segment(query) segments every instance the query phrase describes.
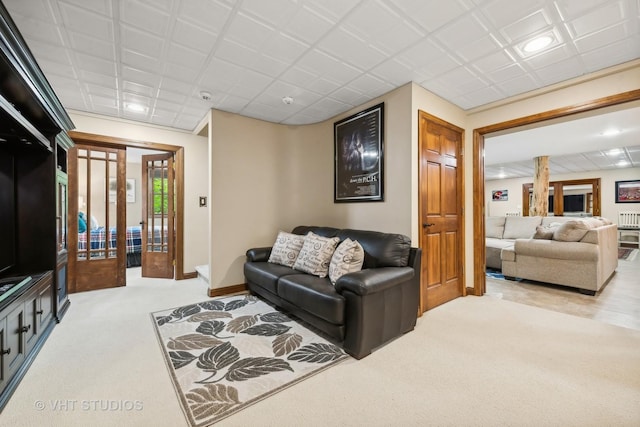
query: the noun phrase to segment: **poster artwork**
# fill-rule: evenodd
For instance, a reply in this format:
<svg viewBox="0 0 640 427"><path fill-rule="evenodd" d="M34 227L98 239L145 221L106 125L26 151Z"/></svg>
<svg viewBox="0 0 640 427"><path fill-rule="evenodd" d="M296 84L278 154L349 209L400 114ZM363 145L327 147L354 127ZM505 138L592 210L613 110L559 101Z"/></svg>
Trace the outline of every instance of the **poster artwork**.
<svg viewBox="0 0 640 427"><path fill-rule="evenodd" d="M334 124L335 162L335 202L362 201L383 201L383 103Z"/></svg>

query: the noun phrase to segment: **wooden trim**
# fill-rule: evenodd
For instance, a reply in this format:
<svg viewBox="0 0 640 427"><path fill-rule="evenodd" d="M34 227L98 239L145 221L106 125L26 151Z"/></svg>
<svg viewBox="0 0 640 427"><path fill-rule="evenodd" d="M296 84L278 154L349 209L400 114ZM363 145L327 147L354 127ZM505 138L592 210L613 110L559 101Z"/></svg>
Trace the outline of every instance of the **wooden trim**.
<svg viewBox="0 0 640 427"><path fill-rule="evenodd" d="M188 273L183 273L182 278L183 279L191 279L199 277L197 272L186 272Z"/></svg>
<svg viewBox="0 0 640 427"><path fill-rule="evenodd" d="M141 141L74 131L71 131L67 134L73 139L76 144L81 144L115 148L130 147L170 152L174 153L175 157L175 161L176 201L177 199L176 212L175 256L175 280L181 280L186 279L184 271L184 147L153 142Z"/></svg>
<svg viewBox="0 0 640 427"><path fill-rule="evenodd" d="M476 295L483 295L486 291L486 278L485 274L486 262L485 250L484 203L485 186L483 153L485 144L484 135L490 133L509 129L525 125L538 123L548 120L565 117L576 114L625 103L640 100L640 89L629 91L544 112L475 129L473 137L473 168L473 179L474 193L473 197L474 249L475 256L474 261L474 289Z"/></svg>
<svg viewBox="0 0 640 427"><path fill-rule="evenodd" d="M248 291L247 283L229 286L221 288L215 288L213 289L209 288L208 293L208 297L213 297L230 295Z"/></svg>

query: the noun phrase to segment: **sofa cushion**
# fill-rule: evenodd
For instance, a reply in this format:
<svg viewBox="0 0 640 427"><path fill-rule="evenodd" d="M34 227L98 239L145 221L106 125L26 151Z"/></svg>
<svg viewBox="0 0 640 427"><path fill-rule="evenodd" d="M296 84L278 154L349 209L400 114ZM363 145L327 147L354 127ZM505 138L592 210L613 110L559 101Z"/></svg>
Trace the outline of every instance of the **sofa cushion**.
<svg viewBox="0 0 640 427"><path fill-rule="evenodd" d="M277 282L280 277L291 274L300 274L295 270L285 266L268 262L248 262L244 264L244 274L248 282L252 282L264 288L273 294L277 294Z"/></svg>
<svg viewBox="0 0 640 427"><path fill-rule="evenodd" d="M297 274L283 277L278 281L278 296L292 304L328 322L339 325L344 324L345 308L345 300L343 296L339 294L331 283L328 277L322 278L306 274Z"/></svg>
<svg viewBox="0 0 640 427"><path fill-rule="evenodd" d="M506 217L487 217L485 221L485 236L489 238L494 238L499 239L503 238L504 229L505 225L505 221Z"/></svg>
<svg viewBox="0 0 640 427"><path fill-rule="evenodd" d="M539 226L536 227L536 231L533 236L533 239L537 239L550 240L553 238L554 232L557 227L539 225Z"/></svg>
<svg viewBox="0 0 640 427"><path fill-rule="evenodd" d="M325 237L335 237L339 230L339 229L331 227L319 226L296 226L292 231L292 233L297 234L304 236L310 231L318 235Z"/></svg>
<svg viewBox="0 0 640 427"><path fill-rule="evenodd" d="M557 227L553 235L553 239L558 241L571 242L577 242L581 240L592 227L590 223L582 220L572 220L564 223Z"/></svg>
<svg viewBox="0 0 640 427"><path fill-rule="evenodd" d="M289 267L293 266L304 243L304 237L299 235L280 231L277 236L276 240L271 251L268 261L269 262L282 265Z"/></svg>
<svg viewBox="0 0 640 427"><path fill-rule="evenodd" d="M510 216L505 218L505 229L503 235L504 239L532 238L536 230L536 227L541 224L542 217L538 216L528 217Z"/></svg>
<svg viewBox="0 0 640 427"><path fill-rule="evenodd" d="M356 241L355 241L348 238L339 244L332 257L329 267L329 277L332 283L335 285L338 278L345 274L361 270L364 262L364 251L361 245Z"/></svg>
<svg viewBox="0 0 640 427"><path fill-rule="evenodd" d="M411 247L411 240L406 235L379 232L348 229L344 229L339 231L337 235L342 241L348 238L358 241L365 251L365 257L362 269L385 267L404 267L408 265L409 255Z"/></svg>
<svg viewBox="0 0 640 427"><path fill-rule="evenodd" d="M293 266L294 269L318 276L322 278L327 276L331 259L340 240L337 236L329 238L320 236L310 231L304 238L304 243L296 260Z"/></svg>

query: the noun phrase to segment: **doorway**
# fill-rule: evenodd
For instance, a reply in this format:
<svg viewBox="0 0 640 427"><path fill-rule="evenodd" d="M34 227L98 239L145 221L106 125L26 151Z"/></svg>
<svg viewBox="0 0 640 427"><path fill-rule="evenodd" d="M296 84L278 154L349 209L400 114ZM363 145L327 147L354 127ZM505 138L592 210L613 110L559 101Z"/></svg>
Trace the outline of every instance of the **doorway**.
<svg viewBox="0 0 640 427"><path fill-rule="evenodd" d="M114 230L109 240L113 243L105 243L112 249L108 255L112 255L123 279L118 279L118 286L126 285L126 276L125 267L142 265L143 237L147 237L146 241L148 249L162 254L164 264L161 275L150 273L158 270L153 268L148 271L149 276L180 279L190 278L193 274L184 274L184 215L184 147L155 143L142 142L71 131L69 135L77 146L91 147L95 152L106 151L122 152L122 163L127 164L126 168L130 168L133 156L141 159L141 153L150 154L164 153L163 167L154 169L164 175L158 179L162 183L161 192L157 193L152 184L143 191L143 186L146 182L142 174L142 161L138 161L137 169L121 172L116 176L112 170L105 173L103 181L108 182L98 197L93 191L89 192L90 196L69 193L70 218L80 211L81 197L85 202L90 198L99 197L108 201L115 197L116 203L110 203L106 213L96 215L95 202L93 212L87 221L99 219L87 227L104 227L107 217ZM168 207L170 199L171 212L161 210L160 215L152 216L152 230L163 230L148 237L142 232L143 218L142 205L150 200L157 200L160 206ZM70 282L71 291L89 290L81 286L74 289ZM71 234L73 225L70 220L68 226ZM72 250L79 250L77 245L70 249L70 255ZM114 206L122 206L121 210L116 210ZM118 233L118 229L127 231Z"/></svg>
<svg viewBox="0 0 640 427"><path fill-rule="evenodd" d="M464 199L462 145L464 138L464 130L419 110L419 191L420 245L422 249L420 304L421 313L465 294L463 270L463 232L462 208Z"/></svg>
<svg viewBox="0 0 640 427"><path fill-rule="evenodd" d="M485 135L522 126L540 123L546 121L565 117L580 113L584 113L603 108L640 100L640 90L634 90L571 106L540 113L479 128L473 131L473 195L474 261L473 295L482 296L486 291L486 278L485 274L486 264L485 239L485 186L484 163Z"/></svg>

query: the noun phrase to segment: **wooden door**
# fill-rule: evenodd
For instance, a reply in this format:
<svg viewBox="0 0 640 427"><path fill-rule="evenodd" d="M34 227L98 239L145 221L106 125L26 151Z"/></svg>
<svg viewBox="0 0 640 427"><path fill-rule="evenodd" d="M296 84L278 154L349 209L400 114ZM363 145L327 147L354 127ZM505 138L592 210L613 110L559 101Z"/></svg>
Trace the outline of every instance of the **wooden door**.
<svg viewBox="0 0 640 427"><path fill-rule="evenodd" d="M69 219L67 227L69 234L68 240L69 248L69 292L77 292L122 286L126 285L126 200L125 196L126 166L126 153L124 149L91 146L78 144L69 150ZM80 225L78 216L81 212L85 219L84 226Z"/></svg>
<svg viewBox="0 0 640 427"><path fill-rule="evenodd" d="M142 277L174 278L174 246L175 216L174 209L175 199L174 164L173 153L142 156L142 191L143 195L142 218L142 269L141 273Z"/></svg>
<svg viewBox="0 0 640 427"><path fill-rule="evenodd" d="M463 130L428 114L419 111L419 184L420 246L422 250L421 295L421 308L422 312L463 295L464 289L463 266L463 232L462 209L463 198L462 177L462 153Z"/></svg>

